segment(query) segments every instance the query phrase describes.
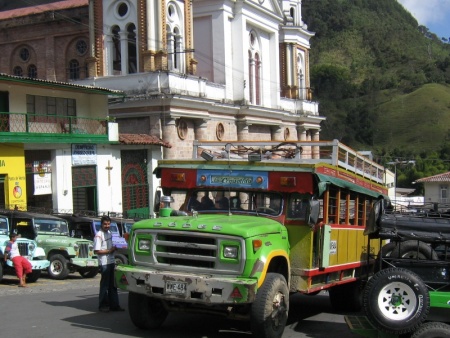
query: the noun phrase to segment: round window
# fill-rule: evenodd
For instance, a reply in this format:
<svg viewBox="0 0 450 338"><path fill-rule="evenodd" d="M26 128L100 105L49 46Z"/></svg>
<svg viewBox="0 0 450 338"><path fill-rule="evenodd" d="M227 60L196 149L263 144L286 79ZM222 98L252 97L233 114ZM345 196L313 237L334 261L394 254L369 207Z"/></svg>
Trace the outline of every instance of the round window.
<svg viewBox="0 0 450 338"><path fill-rule="evenodd" d="M290 135L290 131L289 128L285 128L284 133L284 140L286 141L288 140Z"/></svg>
<svg viewBox="0 0 450 338"><path fill-rule="evenodd" d="M224 129L224 125L222 123L218 123L216 127L216 136L219 141L221 141L223 139L225 131Z"/></svg>
<svg viewBox="0 0 450 338"><path fill-rule="evenodd" d="M174 19L176 18L176 9L174 5L173 4L169 4L168 8L167 9L168 17L173 20Z"/></svg>
<svg viewBox="0 0 450 338"><path fill-rule="evenodd" d="M117 8L117 12L120 17L124 17L128 12L128 6L127 4L122 2L122 3L119 4Z"/></svg>
<svg viewBox="0 0 450 338"><path fill-rule="evenodd" d="M76 44L76 50L77 52L80 56L85 54L87 50L87 44L85 40L78 40Z"/></svg>
<svg viewBox="0 0 450 338"><path fill-rule="evenodd" d="M188 130L186 121L180 119L178 123L177 130L178 135L181 140L183 140L186 138Z"/></svg>
<svg viewBox="0 0 450 338"><path fill-rule="evenodd" d="M29 60L30 58L30 53L28 49L28 48L23 47L20 51L20 59L25 62Z"/></svg>

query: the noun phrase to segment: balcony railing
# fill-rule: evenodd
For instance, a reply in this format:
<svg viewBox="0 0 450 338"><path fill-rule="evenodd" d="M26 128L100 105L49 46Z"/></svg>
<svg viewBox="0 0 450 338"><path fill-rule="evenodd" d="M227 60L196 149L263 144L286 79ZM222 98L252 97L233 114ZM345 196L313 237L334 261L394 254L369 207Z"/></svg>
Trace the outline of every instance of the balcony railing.
<svg viewBox="0 0 450 338"><path fill-rule="evenodd" d="M26 136L28 140L34 136L41 139L47 137L54 140L57 139L63 140L69 137L82 140L86 138L92 138L96 140L108 140L108 121L105 119L82 117L76 117L57 115L45 115L21 113L4 112L0 112L0 132L3 140L6 136L10 142L14 141L14 138L21 142L20 138Z"/></svg>

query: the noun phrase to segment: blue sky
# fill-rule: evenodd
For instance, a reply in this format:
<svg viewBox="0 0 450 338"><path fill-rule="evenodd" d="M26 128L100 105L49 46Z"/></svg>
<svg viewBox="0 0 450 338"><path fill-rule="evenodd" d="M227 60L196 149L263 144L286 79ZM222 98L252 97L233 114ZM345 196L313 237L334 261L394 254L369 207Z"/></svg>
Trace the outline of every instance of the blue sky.
<svg viewBox="0 0 450 338"><path fill-rule="evenodd" d="M450 0L398 0L417 20L419 24L427 27L429 31L436 34L438 38L446 37L448 40L450 36Z"/></svg>

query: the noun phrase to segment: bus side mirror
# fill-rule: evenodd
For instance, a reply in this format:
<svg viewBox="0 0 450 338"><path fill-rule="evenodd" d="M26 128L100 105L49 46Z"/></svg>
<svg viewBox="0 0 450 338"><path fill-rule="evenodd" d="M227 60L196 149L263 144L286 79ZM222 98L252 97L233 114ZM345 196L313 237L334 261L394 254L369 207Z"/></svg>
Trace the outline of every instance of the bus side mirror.
<svg viewBox="0 0 450 338"><path fill-rule="evenodd" d="M312 228L318 222L320 210L320 202L316 200L311 200L310 203L310 209L308 223Z"/></svg>

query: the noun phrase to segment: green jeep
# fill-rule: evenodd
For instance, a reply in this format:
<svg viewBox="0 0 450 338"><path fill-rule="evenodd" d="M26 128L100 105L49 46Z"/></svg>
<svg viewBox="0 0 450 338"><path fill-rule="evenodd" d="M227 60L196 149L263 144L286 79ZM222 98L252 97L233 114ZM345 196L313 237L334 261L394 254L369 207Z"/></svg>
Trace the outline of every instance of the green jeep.
<svg viewBox="0 0 450 338"><path fill-rule="evenodd" d="M12 211L4 213L9 219L12 230L21 235L21 237L36 240L39 246L43 248L47 258L50 262L48 269L49 276L54 279L65 279L69 273L79 272L82 277L87 278L94 278L98 273L98 261L93 251L93 242L88 240L69 237L69 233L67 221L57 217L50 215L18 211Z"/></svg>
<svg viewBox="0 0 450 338"><path fill-rule="evenodd" d="M47 268L50 264L48 260L46 260L44 250L36 245L36 241L20 237L17 240L18 247L21 255L27 258L27 260L32 264L32 273L27 275L26 281L30 283L36 282L39 278L41 274L41 270ZM4 263L4 255L5 249L9 241L9 235L10 231L8 217L0 215L0 282L5 274L15 275L15 272L13 262L9 259Z"/></svg>

